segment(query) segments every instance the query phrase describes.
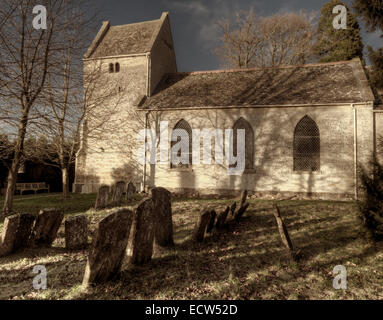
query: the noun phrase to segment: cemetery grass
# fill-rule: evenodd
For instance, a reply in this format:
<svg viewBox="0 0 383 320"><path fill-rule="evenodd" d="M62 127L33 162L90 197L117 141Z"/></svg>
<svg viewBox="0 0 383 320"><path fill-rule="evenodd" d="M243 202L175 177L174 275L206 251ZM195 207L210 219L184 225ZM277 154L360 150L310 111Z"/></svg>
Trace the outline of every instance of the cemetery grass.
<svg viewBox="0 0 383 320"><path fill-rule="evenodd" d="M199 299L383 299L381 280L383 276L383 244L370 241L361 226L356 215L356 204L352 202L304 201L278 201L281 212L295 247L300 250L302 256L299 261L293 261L283 247L272 211L275 200L249 200L251 206L238 224L231 224L221 232L208 236L203 243L195 243L191 238L195 222L202 209L208 204L218 212L234 201L229 199L194 200L174 199L172 204L173 214L175 247L166 249L155 246L153 261L141 267L130 266L127 255L120 276L113 281L85 290L81 286L87 258L87 250L69 252L65 250L64 231L62 226L53 247L48 249L28 249L4 258L0 258L0 299ZM48 272L48 290L34 291L32 287L34 265L45 265ZM337 265L343 265L347 268L348 276L347 290L333 290L333 268ZM85 210L90 219L91 239L97 224L109 211ZM71 214L81 211L86 199L72 197ZM78 200L80 210L75 209Z"/></svg>

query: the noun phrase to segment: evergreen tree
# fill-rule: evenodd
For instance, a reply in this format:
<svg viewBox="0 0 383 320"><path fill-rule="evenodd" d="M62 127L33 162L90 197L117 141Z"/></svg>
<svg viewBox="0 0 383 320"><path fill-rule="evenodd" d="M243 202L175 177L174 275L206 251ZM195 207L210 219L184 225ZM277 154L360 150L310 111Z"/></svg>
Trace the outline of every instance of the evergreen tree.
<svg viewBox="0 0 383 320"><path fill-rule="evenodd" d="M383 32L383 0L355 0L354 7L365 23L371 33L379 29Z"/></svg>
<svg viewBox="0 0 383 320"><path fill-rule="evenodd" d="M383 240L383 166L374 156L370 164L370 168L366 169L364 168L360 168L360 179L363 191L362 199L358 201L359 213L359 217L362 221L363 225L375 240Z"/></svg>
<svg viewBox="0 0 383 320"><path fill-rule="evenodd" d="M355 15L350 10L344 2L337 0L331 0L322 7L321 14L318 24L317 35L317 41L314 48L314 54L318 57L320 62L328 62L348 60L358 57L363 58L363 45L360 33L360 27ZM334 29L333 22L336 16L333 12L333 8L338 5L344 5L347 9L347 29Z"/></svg>
<svg viewBox="0 0 383 320"><path fill-rule="evenodd" d="M383 0L355 0L354 7L365 23L367 27L370 32L382 31L381 37L383 38ZM372 47L368 47L369 54L369 58L372 64L372 70L370 74L370 81L373 86L377 89L383 89L383 47L376 51Z"/></svg>
<svg viewBox="0 0 383 320"><path fill-rule="evenodd" d="M378 89L383 89L383 48L378 49L377 51L373 50L373 48L369 47L368 46L369 54L369 58L372 64L372 70L370 73L370 79L371 85Z"/></svg>

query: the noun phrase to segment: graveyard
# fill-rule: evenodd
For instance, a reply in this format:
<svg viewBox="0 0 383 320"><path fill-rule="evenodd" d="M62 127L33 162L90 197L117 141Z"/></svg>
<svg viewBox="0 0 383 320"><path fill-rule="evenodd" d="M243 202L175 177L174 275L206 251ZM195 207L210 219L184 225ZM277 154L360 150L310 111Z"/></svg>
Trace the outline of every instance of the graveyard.
<svg viewBox="0 0 383 320"><path fill-rule="evenodd" d="M109 196L109 206L95 210L95 204L101 200L95 195L72 195L70 200L62 201L59 194L15 197L15 211L25 213L36 214L47 208L56 208L57 234L52 237L41 237L45 230L39 230L36 226L42 218L36 220L34 230L35 246L26 246L0 258L0 299L111 299L139 300L144 299L244 299L383 299L380 280L383 276L382 243L374 243L366 238L356 216L356 204L352 202L301 200L277 200L270 198L212 197L204 198L175 196L163 192L161 197L153 191L152 199L146 195L135 193L129 200L113 198L117 193L115 189ZM332 285L334 277L332 271L335 265L345 265L348 271L347 290L335 290ZM35 265L44 265L47 270L47 290L35 290L32 285ZM167 221L167 227L159 229L155 222L143 233L139 232L149 224L150 212L169 212L171 210L171 226L166 216L160 216L161 221ZM70 248L67 231L70 227L80 237L72 238L74 242L83 241L83 246ZM280 236L280 227L288 231L289 241ZM0 234L4 233L5 223L0 221ZM51 242L40 247L38 240ZM289 248L289 242L293 246L294 255ZM237 208L232 215L234 201ZM129 237L121 236L128 230ZM241 215L237 214L246 206Z"/></svg>

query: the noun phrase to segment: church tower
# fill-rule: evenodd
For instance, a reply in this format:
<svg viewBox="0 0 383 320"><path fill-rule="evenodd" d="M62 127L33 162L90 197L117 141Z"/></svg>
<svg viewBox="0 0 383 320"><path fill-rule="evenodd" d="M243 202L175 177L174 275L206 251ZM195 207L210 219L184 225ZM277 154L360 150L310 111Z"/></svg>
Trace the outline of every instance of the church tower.
<svg viewBox="0 0 383 320"><path fill-rule="evenodd" d="M111 185L120 180L132 181L139 186L143 175L143 166L138 164L136 160L138 147L136 143L138 132L146 127L145 113L137 109L141 103L151 96L165 74L177 72L176 60L174 46L168 13L163 13L160 19L151 21L118 26L111 26L108 21L104 23L84 56L84 95L87 111L87 115L84 121L80 149L77 156L76 165L76 174L74 188L74 192L88 193L97 192L99 186L104 184Z"/></svg>

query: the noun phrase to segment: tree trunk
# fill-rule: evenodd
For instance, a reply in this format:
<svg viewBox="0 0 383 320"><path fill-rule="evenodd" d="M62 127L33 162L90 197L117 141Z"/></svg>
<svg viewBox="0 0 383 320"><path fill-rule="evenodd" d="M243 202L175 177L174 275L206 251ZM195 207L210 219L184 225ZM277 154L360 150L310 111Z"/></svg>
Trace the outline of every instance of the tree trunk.
<svg viewBox="0 0 383 320"><path fill-rule="evenodd" d="M14 195L17 179L18 172L23 151L24 147L24 142L28 120L28 111L24 111L19 125L18 134L18 139L15 148L14 156L12 162L8 175L6 193L2 213L5 217L6 216L12 213L13 209L13 203Z"/></svg>
<svg viewBox="0 0 383 320"><path fill-rule="evenodd" d="M62 168L62 183L63 197L64 199L68 199L70 197L69 186L69 181L68 168Z"/></svg>

